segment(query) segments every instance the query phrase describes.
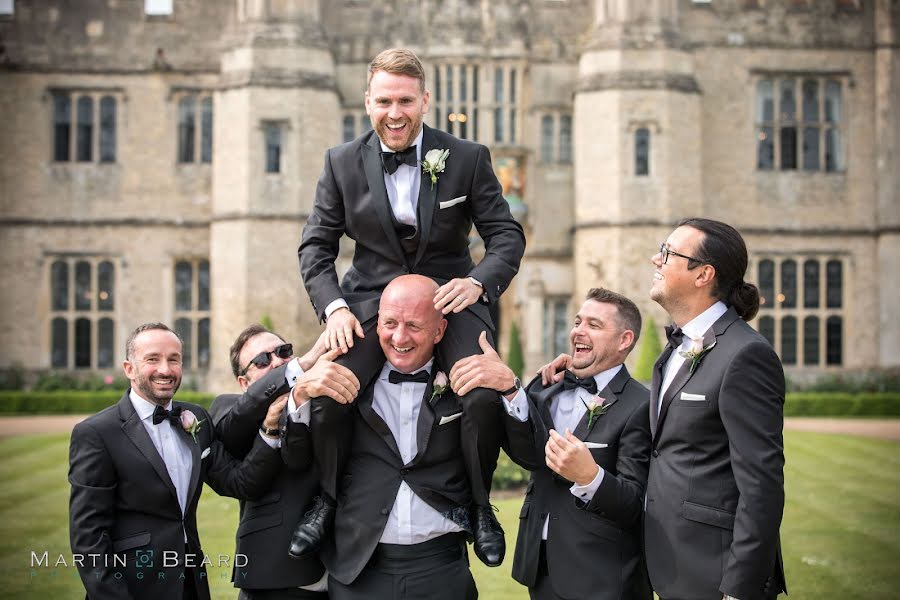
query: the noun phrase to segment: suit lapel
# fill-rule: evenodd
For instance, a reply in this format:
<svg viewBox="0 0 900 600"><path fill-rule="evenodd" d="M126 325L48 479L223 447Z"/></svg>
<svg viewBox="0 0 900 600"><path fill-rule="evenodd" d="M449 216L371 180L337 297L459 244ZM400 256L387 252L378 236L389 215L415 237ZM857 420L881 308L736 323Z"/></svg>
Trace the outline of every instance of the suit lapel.
<svg viewBox="0 0 900 600"><path fill-rule="evenodd" d="M432 369L430 377L423 396L418 416L416 437L417 441L417 454L412 458L411 465L420 460L425 454L434 425L435 417L435 413L431 401L434 379L438 370L436 366ZM435 402L441 401L439 397Z"/></svg>
<svg viewBox="0 0 900 600"><path fill-rule="evenodd" d="M659 411L660 402L659 393L663 378L663 369L670 357L673 351L672 345L667 345L659 357L654 365L651 384L650 416L651 436L655 440L658 425L660 409Z"/></svg>
<svg viewBox="0 0 900 600"><path fill-rule="evenodd" d="M149 462L160 478L172 493L176 506L179 506L176 488L161 457L134 408L129 397L128 391L118 403L119 415L123 422L122 427L123 432L132 442Z"/></svg>
<svg viewBox="0 0 900 600"><path fill-rule="evenodd" d="M651 425L652 438L655 442L663 426L668 409L674 399L694 374L702 367L703 361L698 364L692 373L691 370L692 359L686 358L679 369L662 399L658 422L654 432ZM723 334L728 327L738 318L733 308L729 308L703 335L703 347L706 348L713 344L717 343L717 337ZM658 397L658 386L654 385L652 397ZM671 346L668 353L664 352L667 360L671 354ZM704 356L704 360L708 353L716 351L714 346ZM661 371L662 366L658 361L657 365ZM656 380L656 370L654 376L654 384ZM652 420L653 412L650 413Z"/></svg>
<svg viewBox="0 0 900 600"><path fill-rule="evenodd" d="M550 405L554 396L559 393L562 387L562 380L536 393L534 399L534 403L543 425L543 434L545 438L549 435L549 430L555 428L550 409ZM544 443L546 439L540 441Z"/></svg>
<svg viewBox="0 0 900 600"><path fill-rule="evenodd" d="M399 457L402 456L390 428L374 409L373 405L374 391L374 385L369 385L363 392L357 401L357 406L361 416L366 423L381 437L392 451Z"/></svg>
<svg viewBox="0 0 900 600"><path fill-rule="evenodd" d="M622 391L630 376L624 364L619 371L597 395L605 399L604 406L611 406L618 400L618 396ZM582 440L586 440L597 423L603 416L599 415L593 419L590 419L589 413L586 411L573 433L576 437Z"/></svg>
<svg viewBox="0 0 900 600"><path fill-rule="evenodd" d="M418 209L420 232L420 240L413 267L417 266L423 256L429 240L435 207L437 190L440 179L433 186L428 175L421 173L418 200ZM428 151L434 149L437 145L437 140L433 130L423 124L423 135L421 153L423 162Z"/></svg>
<svg viewBox="0 0 900 600"><path fill-rule="evenodd" d="M174 427L190 449L192 464L189 488L186 498L186 507L190 505L199 485L201 472L201 458L200 460L201 451L198 433L198 441L195 442L193 436L181 427ZM212 423L202 423L200 427L207 426L212 426ZM184 410L183 404L179 402L178 404ZM173 402L173 407L177 404Z"/></svg>
<svg viewBox="0 0 900 600"><path fill-rule="evenodd" d="M384 173L381 158L381 149L379 137L373 132L367 144L363 145L362 149L364 169L373 205L379 221L396 256L401 263L405 263L405 258L391 218L391 209L384 181Z"/></svg>

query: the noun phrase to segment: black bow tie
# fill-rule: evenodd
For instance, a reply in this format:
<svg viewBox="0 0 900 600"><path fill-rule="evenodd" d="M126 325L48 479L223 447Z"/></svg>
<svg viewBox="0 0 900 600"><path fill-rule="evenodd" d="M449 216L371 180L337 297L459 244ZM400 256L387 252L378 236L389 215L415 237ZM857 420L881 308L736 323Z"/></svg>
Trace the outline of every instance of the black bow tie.
<svg viewBox="0 0 900 600"><path fill-rule="evenodd" d="M412 374L407 374L392 370L389 373L389 382L393 384L397 384L405 382L426 383L428 382L430 376L427 370L421 370Z"/></svg>
<svg viewBox="0 0 900 600"><path fill-rule="evenodd" d="M578 377L572 372L567 370L565 373L563 381L563 390L568 391L580 387L592 394L596 394L598 390L596 380L591 376L582 379Z"/></svg>
<svg viewBox="0 0 900 600"><path fill-rule="evenodd" d="M174 424L180 424L180 419L182 411L182 407L178 406L175 407L170 411L158 405L154 409L152 421L154 425L157 425L166 419L168 419Z"/></svg>
<svg viewBox="0 0 900 600"><path fill-rule="evenodd" d="M672 347L676 349L681 346L684 337L684 333L680 327L666 326L665 329L666 333L669 343Z"/></svg>
<svg viewBox="0 0 900 600"><path fill-rule="evenodd" d="M394 174L402 163L410 166L415 167L417 163L416 146L414 145L406 149L398 152L382 152L381 156L384 170L389 174Z"/></svg>

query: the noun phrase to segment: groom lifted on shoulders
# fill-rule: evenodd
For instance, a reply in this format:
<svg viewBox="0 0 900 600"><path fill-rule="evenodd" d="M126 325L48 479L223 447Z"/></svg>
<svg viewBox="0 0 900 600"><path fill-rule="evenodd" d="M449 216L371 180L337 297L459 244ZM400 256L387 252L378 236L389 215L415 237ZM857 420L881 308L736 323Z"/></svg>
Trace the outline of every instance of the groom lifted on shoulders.
<svg viewBox="0 0 900 600"><path fill-rule="evenodd" d="M459 359L479 352L478 337L483 330L492 345L495 327L490 312L518 270L526 242L521 226L512 218L485 147L423 125L431 104L420 59L409 50L392 49L380 53L369 65L365 105L374 129L353 141L328 150L317 187L314 208L305 227L298 252L304 284L319 318L326 322L330 349L339 347L347 353L335 360L355 373L364 389L379 373L385 360L375 332L379 299L388 282L407 274L421 274L438 283L432 302L448 321L446 333L435 351L441 364L452 365ZM490 486L504 432L500 403L494 391L474 388L462 398L461 453L473 498L472 520L476 555L490 567L501 564L505 550L504 535L489 505ZM310 428L315 459L320 472L323 495L294 533L290 553L298 557L317 548L334 518L336 491L351 449L350 405L327 398L313 398ZM339 285L335 264L343 235L356 241L352 264ZM469 251L469 237L473 224L484 242L485 256L476 266Z"/></svg>

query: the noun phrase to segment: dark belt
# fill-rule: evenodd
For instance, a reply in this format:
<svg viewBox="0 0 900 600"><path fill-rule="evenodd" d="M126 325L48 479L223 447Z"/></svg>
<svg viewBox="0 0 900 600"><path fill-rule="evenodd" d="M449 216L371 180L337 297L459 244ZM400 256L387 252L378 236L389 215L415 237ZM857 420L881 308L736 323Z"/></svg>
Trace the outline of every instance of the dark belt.
<svg viewBox="0 0 900 600"><path fill-rule="evenodd" d="M465 534L461 532L445 534L422 543L406 545L378 543L367 567L384 573L400 575L429 570L462 559L466 557Z"/></svg>

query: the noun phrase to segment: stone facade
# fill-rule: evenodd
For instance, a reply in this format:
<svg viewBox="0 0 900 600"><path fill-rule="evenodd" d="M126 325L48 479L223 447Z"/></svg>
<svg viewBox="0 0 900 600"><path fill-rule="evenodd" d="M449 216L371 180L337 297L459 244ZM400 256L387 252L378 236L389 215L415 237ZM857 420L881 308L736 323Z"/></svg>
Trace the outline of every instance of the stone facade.
<svg viewBox="0 0 900 600"><path fill-rule="evenodd" d="M173 0L170 15L147 15L139 0L82 0L76 9L59 0L14 1L13 14L0 17L0 248L3 279L0 366L114 372L123 357L127 331L145 320L185 321L195 346L191 374L203 388L228 388L227 347L243 326L266 317L299 348L310 344L320 329L299 278L295 248L312 203L324 149L364 131L365 64L380 50L392 46L412 47L426 64L434 109L426 122L488 145L528 239L527 258L501 306L501 349L506 349L511 322L519 323L528 373L556 354L586 289L601 284L630 295L661 328L666 314L646 297L653 272L648 260L679 218L697 215L725 220L744 232L751 254L750 282L774 264L775 290L762 312L777 350L797 355L787 369L796 378L836 371L900 366L900 324L891 310L900 290L895 266L900 258L900 3L896 0L798 2L794 0L385 0L379 2L295 0ZM816 81L819 99L828 85L840 86L840 114L836 123L818 114L813 121L823 146L827 128L839 128L841 156L833 169L757 165L761 81L784 82ZM110 146L101 105L113 101L113 160L103 160ZM776 296L795 267L796 307ZM68 156L60 157L60 113L69 110ZM79 111L80 98L91 98L90 144ZM646 174L638 167L639 135L647 135ZM810 280L821 293L815 307L805 304ZM836 276L841 280L838 305L826 299ZM185 130L185 98L193 98L192 126ZM806 154L801 123L795 135L802 161ZM346 243L340 265L345 266L353 247ZM792 351L788 322L797 322Z"/></svg>

